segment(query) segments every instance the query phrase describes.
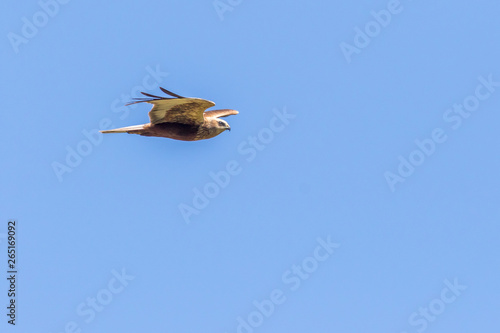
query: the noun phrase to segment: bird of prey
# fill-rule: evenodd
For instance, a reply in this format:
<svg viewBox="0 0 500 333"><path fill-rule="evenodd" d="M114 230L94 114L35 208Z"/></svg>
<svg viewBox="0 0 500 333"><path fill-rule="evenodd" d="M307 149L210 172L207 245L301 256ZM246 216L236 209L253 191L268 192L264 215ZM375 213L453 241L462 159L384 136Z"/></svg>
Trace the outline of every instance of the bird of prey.
<svg viewBox="0 0 500 333"><path fill-rule="evenodd" d="M161 87L160 88L163 92L172 97L162 97L142 92L148 98L134 98L136 100L125 105L147 102L154 105L149 113L150 123L108 130L100 131L103 133L121 133L138 134L144 136L166 137L177 140L190 141L194 141L212 138L218 135L226 130L230 130L229 123L219 118L238 114L238 110L226 109L204 111L216 104L211 101L198 98L188 98L180 96Z"/></svg>

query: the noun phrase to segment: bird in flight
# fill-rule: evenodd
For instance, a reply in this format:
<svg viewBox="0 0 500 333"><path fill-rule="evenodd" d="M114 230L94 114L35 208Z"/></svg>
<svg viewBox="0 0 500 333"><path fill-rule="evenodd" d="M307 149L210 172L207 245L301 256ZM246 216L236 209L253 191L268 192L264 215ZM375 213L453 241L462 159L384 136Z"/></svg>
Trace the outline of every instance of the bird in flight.
<svg viewBox="0 0 500 333"><path fill-rule="evenodd" d="M125 105L130 105L138 103L149 103L154 105L149 113L150 123L108 130L100 131L103 133L121 133L138 134L144 136L166 137L177 140L190 141L195 141L212 138L227 130L231 129L228 123L224 120L219 118L238 114L238 111L230 109L225 109L206 111L206 109L215 106L214 102L198 98L188 98L180 96L161 87L160 88L163 92L172 97L162 97L142 92L148 98L137 98L132 102Z"/></svg>

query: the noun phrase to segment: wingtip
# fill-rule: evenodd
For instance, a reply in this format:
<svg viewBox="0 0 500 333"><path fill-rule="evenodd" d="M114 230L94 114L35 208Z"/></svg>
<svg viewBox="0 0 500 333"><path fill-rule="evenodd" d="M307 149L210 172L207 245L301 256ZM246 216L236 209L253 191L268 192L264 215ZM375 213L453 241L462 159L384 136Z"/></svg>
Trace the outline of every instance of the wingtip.
<svg viewBox="0 0 500 333"><path fill-rule="evenodd" d="M162 97L150 94L145 92L141 92L141 94L142 94L149 97L154 98L156 98L161 99Z"/></svg>
<svg viewBox="0 0 500 333"><path fill-rule="evenodd" d="M165 94L178 98L186 98L184 97L179 95L167 90L168 89L162 88L164 87L159 87L161 91L162 90Z"/></svg>

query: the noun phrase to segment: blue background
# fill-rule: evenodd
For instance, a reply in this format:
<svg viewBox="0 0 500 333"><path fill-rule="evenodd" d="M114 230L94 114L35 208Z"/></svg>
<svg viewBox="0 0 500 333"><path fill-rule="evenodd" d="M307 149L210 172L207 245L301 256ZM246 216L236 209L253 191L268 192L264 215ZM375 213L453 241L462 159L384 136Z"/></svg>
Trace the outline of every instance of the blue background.
<svg viewBox="0 0 500 333"><path fill-rule="evenodd" d="M500 87L489 95L456 130L443 117L446 111L475 93L481 76L499 82L500 2L496 1L400 1L399 10L380 31L372 30L369 43L347 58L341 48L343 42L355 47L356 26L362 30L374 20L372 12L387 9L389 1L302 2L236 1L220 16L211 0L134 2L68 1L44 22L39 3L30 1L4 3L1 15L1 162L0 236L5 236L8 218L18 218L18 332L34 332L70 332L148 331L179 332L483 332L499 328L499 166ZM103 120L117 127L147 123L149 105L121 108L145 78L154 94L160 85L181 95L210 99L219 107L240 110L240 115L226 118L233 129L209 141L185 142L123 134L98 135L91 146L83 131L95 131ZM231 160L237 162L241 171L186 223L179 209L181 204L193 206L194 193L213 181L209 172L221 172ZM384 174L397 174L400 161L418 149L415 140L428 140L437 127L447 136L413 171L391 189ZM296 116L251 159L237 148L268 128L276 110ZM45 25L15 48L11 42L12 33L22 37L23 17L32 22L35 14ZM294 266L306 263L312 272L294 291L284 277ZM285 300L267 316L256 314L254 301L267 303L273 290L281 291ZM311 260L320 238L340 244L325 261ZM91 318L76 311L81 304L92 313L86 302L98 296L107 303ZM119 285L113 274L123 270L131 277L120 293L110 293L109 284ZM7 282L1 282L2 332L12 328L6 322ZM445 281L467 287L451 302L443 303L441 294L451 295ZM74 168L67 165L68 150L79 148L88 150ZM418 312L431 306L436 314L431 321ZM6 271L6 243L2 238L1 269ZM54 163L66 165L71 171L56 176ZM238 318L248 322L250 316L259 325L239 327ZM155 82L148 71L158 69L164 73Z"/></svg>

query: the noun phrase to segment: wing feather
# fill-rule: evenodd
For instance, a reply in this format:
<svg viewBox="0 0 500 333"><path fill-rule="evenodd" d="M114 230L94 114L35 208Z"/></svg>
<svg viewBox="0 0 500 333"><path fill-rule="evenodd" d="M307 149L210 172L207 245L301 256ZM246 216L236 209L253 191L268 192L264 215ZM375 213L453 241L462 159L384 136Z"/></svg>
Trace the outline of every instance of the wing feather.
<svg viewBox="0 0 500 333"><path fill-rule="evenodd" d="M162 87L159 87L162 91L168 95L179 98L186 98L184 97L183 97L174 93L169 91Z"/></svg>
<svg viewBox="0 0 500 333"><path fill-rule="evenodd" d="M186 98L171 92L161 87L160 88L161 90L167 94L174 97L174 98L158 96L143 92L140 93L142 94L149 97L150 98L131 98L135 101L128 102L130 103L125 104L126 106L144 102L149 102L155 100L169 99L182 98Z"/></svg>
<svg viewBox="0 0 500 333"><path fill-rule="evenodd" d="M163 97L158 96L143 92L140 93L142 94L149 97L160 99L165 98Z"/></svg>

